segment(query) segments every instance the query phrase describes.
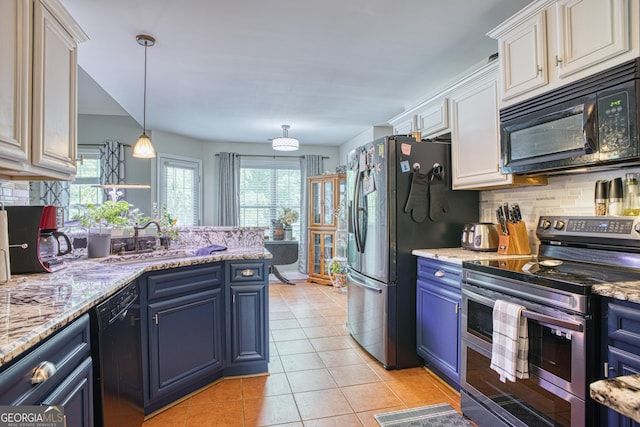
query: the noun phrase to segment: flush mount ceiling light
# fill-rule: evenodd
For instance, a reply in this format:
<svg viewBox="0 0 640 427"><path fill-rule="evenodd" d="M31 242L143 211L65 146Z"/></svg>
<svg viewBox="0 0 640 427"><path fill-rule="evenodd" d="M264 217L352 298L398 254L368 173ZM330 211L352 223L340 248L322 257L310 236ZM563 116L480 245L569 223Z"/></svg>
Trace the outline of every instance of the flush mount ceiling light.
<svg viewBox="0 0 640 427"><path fill-rule="evenodd" d="M288 129L291 127L288 125L282 125L283 133L283 137L277 137L272 139L272 149L280 151L293 151L298 150L299 146L299 140L288 136Z"/></svg>
<svg viewBox="0 0 640 427"><path fill-rule="evenodd" d="M137 43L145 47L144 76L144 88L143 111L143 133L138 139L133 148L132 156L139 158L152 158L156 157L155 150L149 137L146 133L146 102L147 80L147 48L153 46L155 43L155 38L148 35L137 35L136 37Z"/></svg>

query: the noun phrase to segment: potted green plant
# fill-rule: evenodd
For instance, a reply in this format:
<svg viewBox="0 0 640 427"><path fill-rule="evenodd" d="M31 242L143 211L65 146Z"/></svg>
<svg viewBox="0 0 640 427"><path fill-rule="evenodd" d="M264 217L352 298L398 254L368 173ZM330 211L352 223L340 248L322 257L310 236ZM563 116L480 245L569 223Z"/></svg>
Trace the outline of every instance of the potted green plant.
<svg viewBox="0 0 640 427"><path fill-rule="evenodd" d="M92 204L88 204L85 208L83 215L78 218L82 226L88 228L88 241L87 246L88 254L89 258L104 257L109 255L111 248L111 237L113 228L125 228L131 225L128 215L129 210L132 205L125 201L107 201L100 205Z"/></svg>
<svg viewBox="0 0 640 427"><path fill-rule="evenodd" d="M347 266L344 260L334 258L330 262L328 266L328 271L330 279L334 287L339 288L345 287L347 283Z"/></svg>
<svg viewBox="0 0 640 427"><path fill-rule="evenodd" d="M292 236L292 224L297 222L299 216L298 212L292 209L293 208L281 207L282 212L277 221L283 225L284 231L284 240L291 240Z"/></svg>

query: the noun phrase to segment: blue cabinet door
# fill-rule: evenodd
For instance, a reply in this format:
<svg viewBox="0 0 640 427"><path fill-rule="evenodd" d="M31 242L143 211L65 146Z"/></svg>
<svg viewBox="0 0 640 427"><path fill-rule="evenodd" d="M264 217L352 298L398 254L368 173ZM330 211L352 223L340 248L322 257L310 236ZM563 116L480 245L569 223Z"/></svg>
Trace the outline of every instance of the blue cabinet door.
<svg viewBox="0 0 640 427"><path fill-rule="evenodd" d="M150 399L153 401L170 395L177 390L181 390L221 369L223 365L223 308L221 287L207 291L168 300L151 303L148 307L149 360Z"/></svg>
<svg viewBox="0 0 640 427"><path fill-rule="evenodd" d="M461 266L433 259L418 257L418 264L416 295L416 346L418 355L423 358L428 366L454 388L458 389L460 381L461 345L461 315L459 310L461 298Z"/></svg>
<svg viewBox="0 0 640 427"><path fill-rule="evenodd" d="M459 387L460 375L460 316L459 311L460 293L448 290L426 281L418 280L417 285L417 352L429 364L448 377L455 385Z"/></svg>
<svg viewBox="0 0 640 427"><path fill-rule="evenodd" d="M260 283L258 284L241 284L229 286L229 328L227 333L228 347L227 370L233 374L233 367L255 364L260 370L268 360L268 324L266 298L266 284ZM256 372L242 371L247 374Z"/></svg>
<svg viewBox="0 0 640 427"><path fill-rule="evenodd" d="M40 403L43 405L60 406L64 406L65 422L66 426L75 426L90 427L94 425L93 401L93 367L91 358L88 358L45 399Z"/></svg>

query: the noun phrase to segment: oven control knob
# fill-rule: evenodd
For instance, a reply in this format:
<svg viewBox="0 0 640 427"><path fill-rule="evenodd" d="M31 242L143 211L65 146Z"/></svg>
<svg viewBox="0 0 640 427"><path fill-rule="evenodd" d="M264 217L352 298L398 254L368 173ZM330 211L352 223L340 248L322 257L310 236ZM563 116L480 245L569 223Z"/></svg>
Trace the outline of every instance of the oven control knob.
<svg viewBox="0 0 640 427"><path fill-rule="evenodd" d="M547 230L551 226L551 222L549 220L545 219L542 219L540 223L540 228Z"/></svg>
<svg viewBox="0 0 640 427"><path fill-rule="evenodd" d="M635 224L634 229L636 232L640 233L640 222L639 222Z"/></svg>
<svg viewBox="0 0 640 427"><path fill-rule="evenodd" d="M553 228L557 230L562 230L565 226L565 222L561 220L555 220L553 224Z"/></svg>

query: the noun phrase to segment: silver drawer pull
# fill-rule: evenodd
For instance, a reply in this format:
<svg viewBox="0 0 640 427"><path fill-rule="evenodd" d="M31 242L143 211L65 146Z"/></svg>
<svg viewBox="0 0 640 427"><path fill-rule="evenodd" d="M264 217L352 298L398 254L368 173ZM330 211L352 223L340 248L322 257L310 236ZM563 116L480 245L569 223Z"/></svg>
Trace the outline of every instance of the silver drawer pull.
<svg viewBox="0 0 640 427"><path fill-rule="evenodd" d="M255 273L254 272L252 269L246 269L242 271L241 274L244 277L250 277L254 276Z"/></svg>
<svg viewBox="0 0 640 427"><path fill-rule="evenodd" d="M440 278L444 277L445 276L445 272L441 270L438 270L434 272L434 276Z"/></svg>
<svg viewBox="0 0 640 427"><path fill-rule="evenodd" d="M31 380L32 385L41 384L47 380L57 372L57 369L54 363L46 361L44 361L34 368Z"/></svg>

